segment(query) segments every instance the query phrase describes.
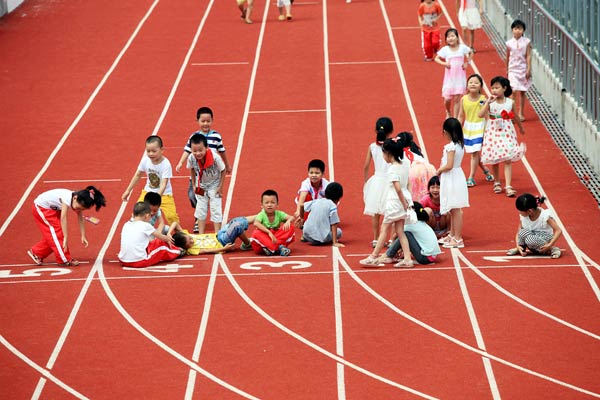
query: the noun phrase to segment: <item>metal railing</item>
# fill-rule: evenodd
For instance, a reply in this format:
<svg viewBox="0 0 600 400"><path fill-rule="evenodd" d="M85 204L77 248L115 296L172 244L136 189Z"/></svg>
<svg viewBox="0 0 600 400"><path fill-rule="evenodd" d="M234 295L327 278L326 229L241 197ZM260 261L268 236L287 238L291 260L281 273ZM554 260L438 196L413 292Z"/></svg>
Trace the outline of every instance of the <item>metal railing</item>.
<svg viewBox="0 0 600 400"><path fill-rule="evenodd" d="M575 102L584 110L596 128L600 131L600 69L598 65L600 57L600 17L599 0L568 1L562 0L499 0L508 15L515 19L522 19L527 25L526 35L531 39L532 47L538 54L545 61L562 84L563 90L570 94Z"/></svg>

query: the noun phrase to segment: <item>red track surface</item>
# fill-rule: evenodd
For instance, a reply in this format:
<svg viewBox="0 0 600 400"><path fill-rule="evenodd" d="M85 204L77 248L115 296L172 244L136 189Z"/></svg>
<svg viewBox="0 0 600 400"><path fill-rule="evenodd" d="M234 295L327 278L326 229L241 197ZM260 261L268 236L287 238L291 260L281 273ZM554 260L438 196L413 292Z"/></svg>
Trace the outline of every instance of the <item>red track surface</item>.
<svg viewBox="0 0 600 400"><path fill-rule="evenodd" d="M514 164L514 185L521 192L545 192L565 228L562 259L498 259L511 244L517 222L514 201L494 194L485 182L470 190L471 207L465 210L465 249L444 253L436 265L408 270L361 270L357 259L370 251L370 220L362 214L362 165L366 148L373 139L373 123L381 114L391 116L397 129L415 132L433 164L438 165L444 140L439 130L444 116L440 92L443 71L437 64L423 63L414 1L356 0L350 5L341 0L295 1L293 22L278 22L275 6L256 0L253 25L241 24L233 2L203 0L103 2L63 2L32 0L0 21L1 86L0 125L7 151L2 162L0 209L0 302L0 398L125 398L329 398L570 399L600 397L600 313L598 289L600 251L593 233L600 222L598 207L531 110L527 109L527 163L541 184L540 188L522 163ZM188 134L196 128L195 109L208 104L215 110L215 128L221 132L235 169L227 184L227 212L230 217L258 212L260 192L269 187L279 191L283 211L293 212L293 197L312 157L327 160L327 176L344 184L345 194L340 210L346 247L340 251L294 243L292 257L268 259L237 251L221 256L183 258L170 272L124 270L115 263L120 231L133 202L123 205L119 198L141 158L144 137L156 132L166 141L166 154L175 165ZM85 262L78 269L35 271L24 251L39 238L30 213L30 204L39 192L58 187L79 188L95 182L109 198L98 226L88 226L88 249L71 240L72 253ZM475 63L487 81L505 69L482 30L477 32ZM192 222L183 171L172 183L184 225ZM74 217L70 216L71 238L78 238ZM454 4L445 4L454 19ZM407 78L404 92L400 72Z"/></svg>

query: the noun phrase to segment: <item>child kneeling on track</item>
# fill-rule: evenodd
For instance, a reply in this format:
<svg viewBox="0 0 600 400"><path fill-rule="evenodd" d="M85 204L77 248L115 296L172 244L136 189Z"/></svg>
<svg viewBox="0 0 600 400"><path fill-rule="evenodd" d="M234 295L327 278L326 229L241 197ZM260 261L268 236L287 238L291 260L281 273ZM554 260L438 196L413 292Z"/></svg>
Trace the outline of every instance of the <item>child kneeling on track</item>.
<svg viewBox="0 0 600 400"><path fill-rule="evenodd" d="M95 206L97 211L106 204L103 194L93 186L89 186L84 189L76 192L66 189L53 189L40 194L34 201L32 212L35 220L43 236L41 240L26 252L37 265L42 265L43 259L54 252L59 266L79 266L79 261L71 257L68 246L67 211L71 209L77 213L81 236L81 241L84 246L88 247L88 242L86 237L84 217L82 211Z"/></svg>
<svg viewBox="0 0 600 400"><path fill-rule="evenodd" d="M121 234L121 245L118 258L123 266L137 268L148 267L163 261L171 261L185 254L183 250L171 244L172 238L170 235L166 235L154 228L149 222L151 218L151 209L147 202L139 202L134 205L133 212L133 218L124 224Z"/></svg>
<svg viewBox="0 0 600 400"><path fill-rule="evenodd" d="M330 182L325 190L325 198L322 198L304 203L304 210L309 211L309 216L304 224L303 233L303 239L309 243L315 245L332 243L333 247L344 247L344 245L338 241L342 234L342 232L338 225L340 221L337 211L337 204L343 195L343 189L342 185L336 182Z"/></svg>
<svg viewBox="0 0 600 400"><path fill-rule="evenodd" d="M234 242L238 237L242 242L240 250L249 250L252 248L249 240L245 233L251 223L254 223L255 216L248 216L246 217L236 217L223 226L217 233L203 234L192 234L182 229L179 224L172 224L170 231L173 237L175 245L186 250L186 254L193 255L224 252L235 248Z"/></svg>
<svg viewBox="0 0 600 400"><path fill-rule="evenodd" d="M518 255L525 256L528 254L545 254L554 259L561 257L561 251L559 247L555 247L554 245L562 233L554 219L554 216L551 210L537 207L545 201L545 197L536 197L528 193L525 193L517 198L515 205L520 214L520 221L518 231L515 239L517 246L508 250L506 255Z"/></svg>
<svg viewBox="0 0 600 400"><path fill-rule="evenodd" d="M417 217L417 222L413 224L404 224L404 231L408 241L411 253L415 260L420 264L426 265L435 262L437 255L441 253L434 230L428 225L429 215L422 205L418 202L414 202L413 207ZM386 252L386 257L381 261L386 264L395 263L399 261L397 254L400 249L400 244L399 239L395 239Z"/></svg>
<svg viewBox="0 0 600 400"><path fill-rule="evenodd" d="M256 254L264 254L268 256L272 256L278 254L282 256L287 256L292 252L288 247L294 240L295 233L294 228L291 223L294 219L294 215L289 215L282 211L278 210L278 195L276 191L270 189L263 192L261 196L261 205L262 209L257 215L254 221L254 225L256 228L253 232L251 238L251 245Z"/></svg>

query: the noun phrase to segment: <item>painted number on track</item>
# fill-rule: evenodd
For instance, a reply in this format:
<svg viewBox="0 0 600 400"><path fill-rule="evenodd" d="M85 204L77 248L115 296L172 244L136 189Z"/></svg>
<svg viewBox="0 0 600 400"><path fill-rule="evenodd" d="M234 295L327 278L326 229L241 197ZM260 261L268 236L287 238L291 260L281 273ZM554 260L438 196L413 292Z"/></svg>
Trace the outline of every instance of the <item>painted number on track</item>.
<svg viewBox="0 0 600 400"><path fill-rule="evenodd" d="M41 276L45 274L52 276L56 276L63 275L71 273L71 270L64 268L37 268L25 270L20 273L11 273L11 270L0 270L0 278L22 278L37 277Z"/></svg>
<svg viewBox="0 0 600 400"><path fill-rule="evenodd" d="M308 268L312 266L311 262L295 260L291 260L289 261L276 262L264 261L257 261L245 263L241 264L240 269L259 271L263 269L263 267L274 268L279 268L288 267L292 269L292 270Z"/></svg>

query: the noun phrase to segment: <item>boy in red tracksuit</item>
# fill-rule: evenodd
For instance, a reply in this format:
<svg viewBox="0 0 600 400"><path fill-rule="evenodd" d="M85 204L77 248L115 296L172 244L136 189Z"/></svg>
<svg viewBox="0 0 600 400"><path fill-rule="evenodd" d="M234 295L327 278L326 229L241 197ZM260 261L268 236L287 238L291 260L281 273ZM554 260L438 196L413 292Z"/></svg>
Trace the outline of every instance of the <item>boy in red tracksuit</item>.
<svg viewBox="0 0 600 400"><path fill-rule="evenodd" d="M254 223L255 228L250 239L252 247L256 254L265 254L268 256L276 255L287 256L292 252L287 246L293 242L295 233L294 228L291 223L294 219L294 215L289 215L284 212L277 209L278 205L278 194L273 190L266 190L261 197L261 203L262 209L256 216Z"/></svg>
<svg viewBox="0 0 600 400"><path fill-rule="evenodd" d="M442 11L440 6L432 0L422 0L418 10L418 18L422 31L422 46L425 57L425 61L432 61L436 53L440 47L440 28L437 21L442 16Z"/></svg>

